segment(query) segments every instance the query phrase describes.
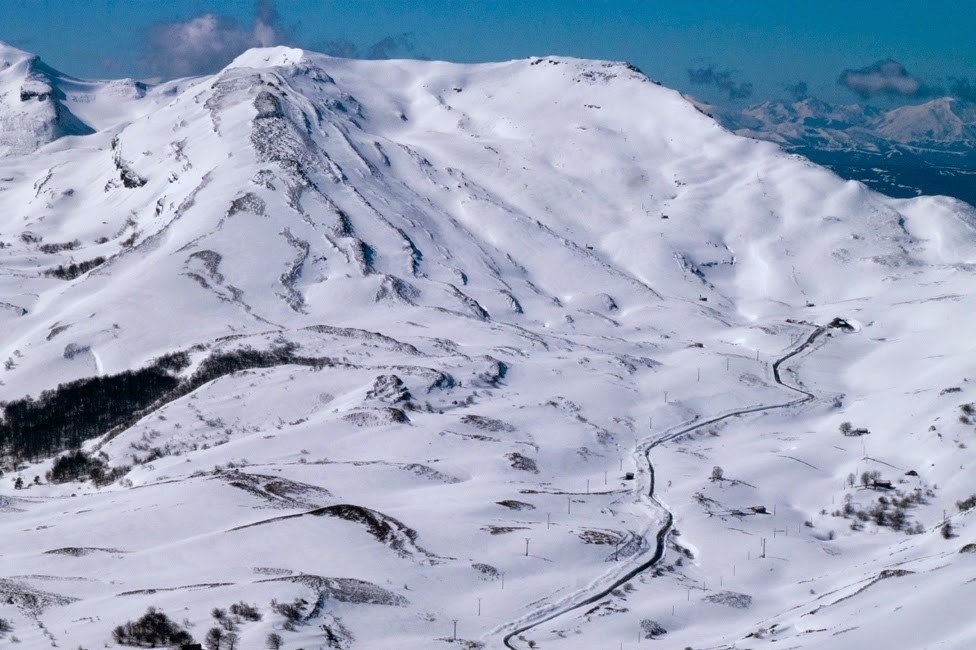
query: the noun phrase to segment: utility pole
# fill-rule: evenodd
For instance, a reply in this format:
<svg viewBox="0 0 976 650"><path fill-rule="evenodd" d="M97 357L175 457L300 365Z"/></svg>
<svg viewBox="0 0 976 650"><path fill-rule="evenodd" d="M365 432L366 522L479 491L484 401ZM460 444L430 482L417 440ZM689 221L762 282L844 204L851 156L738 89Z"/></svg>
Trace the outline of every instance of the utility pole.
<svg viewBox="0 0 976 650"><path fill-rule="evenodd" d="M458 620L456 619L452 619L453 625L453 636L452 641L457 639L457 626Z"/></svg>
<svg viewBox="0 0 976 650"><path fill-rule="evenodd" d="M529 546L530 538L528 537L525 538L526 545L525 556L528 557L529 553L528 554L529 548Z"/></svg>
<svg viewBox="0 0 976 650"><path fill-rule="evenodd" d="M550 529L551 525L551 513L547 513L547 529Z"/></svg>
<svg viewBox="0 0 976 650"><path fill-rule="evenodd" d="M480 618L481 614L481 604L482 598L480 597L477 598L478 604L478 615Z"/></svg>

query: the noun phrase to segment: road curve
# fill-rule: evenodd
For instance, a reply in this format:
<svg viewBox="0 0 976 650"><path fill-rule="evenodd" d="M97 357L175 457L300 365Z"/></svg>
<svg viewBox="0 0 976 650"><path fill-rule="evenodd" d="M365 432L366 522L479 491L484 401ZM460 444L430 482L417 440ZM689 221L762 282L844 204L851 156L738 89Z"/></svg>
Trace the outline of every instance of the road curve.
<svg viewBox="0 0 976 650"><path fill-rule="evenodd" d="M804 339L785 355L775 360L772 365L774 381L778 384L803 396L793 400L775 405L763 405L736 410L704 420L700 420L648 442L639 444L634 453L643 455L648 467L649 479L648 497L657 508L664 513L664 524L657 534L655 551L651 557L620 576L611 583L588 596L551 611L540 610L538 618L511 631L503 637L503 645L510 650L520 650L513 643L513 638L536 627L570 612L594 603L636 576L654 566L664 555L668 536L673 526L673 515L655 496L655 471L649 455L653 448L700 428L735 417L796 406L815 399L814 394L799 387L785 383L780 376L780 365L806 350L828 329L819 325L808 337Z"/></svg>

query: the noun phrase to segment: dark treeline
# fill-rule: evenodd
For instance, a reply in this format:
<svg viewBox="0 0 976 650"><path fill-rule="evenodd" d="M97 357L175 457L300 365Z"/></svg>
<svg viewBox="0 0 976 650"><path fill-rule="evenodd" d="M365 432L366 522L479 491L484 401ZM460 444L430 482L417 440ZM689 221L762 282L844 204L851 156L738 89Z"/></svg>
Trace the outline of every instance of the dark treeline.
<svg viewBox="0 0 976 650"><path fill-rule="evenodd" d="M147 368L111 375L81 379L59 385L56 389L44 391L36 399L28 397L4 403L3 420L0 424L0 444L4 453L17 458L36 458L79 447L84 441L126 420L132 412L145 408L177 387L180 381L164 369L154 365Z"/></svg>
<svg viewBox="0 0 976 650"><path fill-rule="evenodd" d="M226 353L221 353L212 355L202 362L196 372L190 380L188 386L189 390L193 390L214 379L239 371L251 369L266 368L289 364L316 367L320 368L331 364L325 359L295 356L296 345L292 344L287 344L268 351L260 351L248 348Z"/></svg>
<svg viewBox="0 0 976 650"><path fill-rule="evenodd" d="M53 269L49 269L44 272L45 276L54 277L63 280L72 280L100 265L105 262L105 258L100 256L90 260L85 261L78 263L72 263L67 266L61 265Z"/></svg>
<svg viewBox="0 0 976 650"><path fill-rule="evenodd" d="M286 345L267 351L244 349L232 352L214 354L202 362L197 371L187 380L176 375L190 364L189 356L185 353L172 354L157 359L148 367L105 376L86 378L58 385L55 389L44 391L37 398L27 397L0 404L3 408L3 418L0 422L0 452L16 460L35 459L78 448L87 440L116 429L115 433L133 424L154 406L174 400L217 378L237 371L291 364L321 367L329 364L329 360L295 356L296 346ZM72 456L63 467L65 477L75 474L75 460ZM78 474L90 473L92 468L78 466Z"/></svg>

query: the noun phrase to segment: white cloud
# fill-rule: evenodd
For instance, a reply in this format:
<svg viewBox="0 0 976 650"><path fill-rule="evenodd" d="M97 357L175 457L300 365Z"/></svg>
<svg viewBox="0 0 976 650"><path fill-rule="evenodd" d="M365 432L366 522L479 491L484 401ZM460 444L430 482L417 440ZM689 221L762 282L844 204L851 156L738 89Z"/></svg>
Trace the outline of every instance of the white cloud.
<svg viewBox="0 0 976 650"><path fill-rule="evenodd" d="M221 68L242 52L253 47L265 47L280 44L288 38L281 26L273 2L263 1L258 4L256 15L251 26L247 27L232 18L212 13L203 14L185 21L159 23L150 27L147 34L146 52L142 62L153 72L168 77L175 77L209 73Z"/></svg>

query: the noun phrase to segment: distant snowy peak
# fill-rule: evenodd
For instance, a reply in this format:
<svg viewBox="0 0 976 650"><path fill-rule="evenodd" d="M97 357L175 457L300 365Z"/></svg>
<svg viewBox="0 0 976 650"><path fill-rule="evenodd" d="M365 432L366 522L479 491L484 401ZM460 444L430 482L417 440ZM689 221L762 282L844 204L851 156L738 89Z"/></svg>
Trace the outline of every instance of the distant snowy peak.
<svg viewBox="0 0 976 650"><path fill-rule="evenodd" d="M832 105L815 98L807 98L797 102L765 102L738 112L730 112L717 109L712 113L731 129L741 135L776 141L782 144L806 146L831 150L851 149L873 151L883 150L892 144L917 147L960 148L976 148L976 108L951 97L942 97L917 105L902 106L884 112L864 105Z"/></svg>
<svg viewBox="0 0 976 650"><path fill-rule="evenodd" d="M154 86L131 79L101 80L84 80L69 76L47 65L37 56L0 42L0 157L29 154L41 147L66 136L86 135L128 123L150 111L153 107L170 100L174 93L190 84L194 80L181 80Z"/></svg>
<svg viewBox="0 0 976 650"><path fill-rule="evenodd" d="M903 106L884 113L875 124L875 131L889 140L904 143L934 143L953 144L966 143L970 146L976 145L976 109L963 105L959 100L949 97L943 97L918 105Z"/></svg>
<svg viewBox="0 0 976 650"><path fill-rule="evenodd" d="M67 135L82 135L92 133L94 129L77 117L64 102L65 95L61 87L62 75L42 62L38 57L0 43L0 156L31 153L39 147Z"/></svg>
<svg viewBox="0 0 976 650"><path fill-rule="evenodd" d="M877 115L878 111L855 104L851 105L834 106L815 98L807 98L790 104L779 102L766 102L745 110L744 114L750 116L763 123L780 123L799 122L806 126L832 126L836 128L845 128L851 126L865 126Z"/></svg>

